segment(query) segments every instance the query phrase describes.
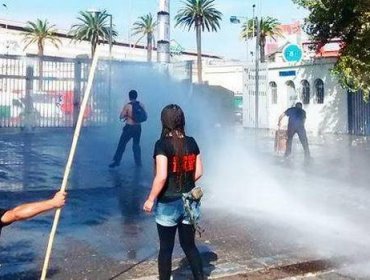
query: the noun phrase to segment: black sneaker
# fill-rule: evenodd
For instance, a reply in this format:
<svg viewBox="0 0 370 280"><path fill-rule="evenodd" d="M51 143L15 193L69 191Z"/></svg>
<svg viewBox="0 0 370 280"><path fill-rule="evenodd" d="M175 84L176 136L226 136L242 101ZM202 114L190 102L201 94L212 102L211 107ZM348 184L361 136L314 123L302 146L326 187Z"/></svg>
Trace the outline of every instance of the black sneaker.
<svg viewBox="0 0 370 280"><path fill-rule="evenodd" d="M116 162L111 162L113 163L109 164L109 168L114 168L120 165L120 163Z"/></svg>

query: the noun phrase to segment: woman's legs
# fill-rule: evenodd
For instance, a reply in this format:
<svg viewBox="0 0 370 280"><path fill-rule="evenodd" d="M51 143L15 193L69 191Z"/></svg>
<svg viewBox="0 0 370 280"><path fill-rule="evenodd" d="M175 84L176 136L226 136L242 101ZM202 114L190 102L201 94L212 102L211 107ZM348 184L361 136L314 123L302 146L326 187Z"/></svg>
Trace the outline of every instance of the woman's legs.
<svg viewBox="0 0 370 280"><path fill-rule="evenodd" d="M161 225L157 223L157 228L159 236L160 244L160 249L158 258L159 280L170 280L172 267L172 255L177 226L170 227L166 227Z"/></svg>
<svg viewBox="0 0 370 280"><path fill-rule="evenodd" d="M188 261L191 267L192 272L195 280L200 280L204 279L203 268L202 261L198 250L196 246L195 245L195 233L192 225L180 224L178 226L180 244L186 255Z"/></svg>

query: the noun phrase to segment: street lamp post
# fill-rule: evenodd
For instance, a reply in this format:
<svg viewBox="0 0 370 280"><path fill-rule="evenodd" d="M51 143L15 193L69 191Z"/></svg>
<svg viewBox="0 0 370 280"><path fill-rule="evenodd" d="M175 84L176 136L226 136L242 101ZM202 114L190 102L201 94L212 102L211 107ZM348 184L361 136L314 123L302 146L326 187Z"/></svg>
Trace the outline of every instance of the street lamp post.
<svg viewBox="0 0 370 280"><path fill-rule="evenodd" d="M252 25L253 23L252 32L252 36L256 35L256 42L254 59L255 61L255 128L259 128L259 74L259 53L260 31L260 24L259 20L257 16L255 16L255 6L257 5L253 5L253 10ZM238 24L240 23L240 19L247 19L247 23L248 25L248 20L246 17L232 16L230 18L230 22L234 24ZM247 32L248 32L249 27L247 25ZM247 33L247 38L248 38L248 34Z"/></svg>
<svg viewBox="0 0 370 280"><path fill-rule="evenodd" d="M9 55L9 51L10 43L8 39L7 38L5 45L6 43L6 54L7 56ZM5 67L5 75L8 75L8 66L9 68L8 61L8 56L7 58L6 56ZM5 78L4 89L5 87L6 92L9 92L7 78ZM7 37L8 33L8 23L6 19L5 21L5 33ZM6 8L6 12L8 15L9 10L7 5L4 3L3 2L2 6L5 10Z"/></svg>
<svg viewBox="0 0 370 280"><path fill-rule="evenodd" d="M9 51L10 43L8 39L6 42L6 55L10 54L9 53ZM5 8L3 9L6 9L6 13L8 14L9 10L7 5L4 3L1 5ZM6 33L7 35L8 29L8 23L6 19L5 23L5 27Z"/></svg>
<svg viewBox="0 0 370 280"><path fill-rule="evenodd" d="M255 60L255 128L259 128L259 52L260 32L260 23L258 18L257 15L254 19L256 23L256 41ZM253 14L255 14L254 9L255 11L255 5L253 5Z"/></svg>

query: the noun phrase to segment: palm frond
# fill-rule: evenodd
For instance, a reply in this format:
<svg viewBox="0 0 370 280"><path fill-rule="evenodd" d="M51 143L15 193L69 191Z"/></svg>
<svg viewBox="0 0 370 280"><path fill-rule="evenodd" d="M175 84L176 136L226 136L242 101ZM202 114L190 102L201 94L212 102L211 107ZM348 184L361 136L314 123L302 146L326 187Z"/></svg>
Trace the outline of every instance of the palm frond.
<svg viewBox="0 0 370 280"><path fill-rule="evenodd" d="M60 39L56 35L55 25L52 25L46 20L35 19L37 20L35 22L29 21L27 22L22 35L24 36L23 40L26 44L24 50L28 48L32 44L38 43L43 49L46 42L49 41L56 47L58 48L61 43ZM40 46L39 49L40 52Z"/></svg>
<svg viewBox="0 0 370 280"><path fill-rule="evenodd" d="M262 17L259 22L260 26L260 36L268 37L272 37L274 39L277 37L281 37L283 36L281 31L279 27L280 23L276 18L274 18L267 16L269 17ZM242 25L241 38L245 39L249 39L255 37L256 35L256 31L257 27L255 19L250 19Z"/></svg>
<svg viewBox="0 0 370 280"><path fill-rule="evenodd" d="M214 5L215 0L183 0L183 6L178 12L175 17L175 27L180 27L187 28L189 32L193 28L195 29L197 25L200 25L202 31L217 32L220 28L220 22L222 19L222 13L215 8Z"/></svg>
<svg viewBox="0 0 370 280"><path fill-rule="evenodd" d="M84 40L88 40L91 42L97 38L100 40L108 40L110 36L110 32L112 32L112 38L116 38L118 34L113 25L112 30L110 30L109 22L108 17L110 16L105 10L99 13L91 13L84 11L80 11L77 19L80 23L73 24L70 29L69 35L73 36L73 40L81 41Z"/></svg>

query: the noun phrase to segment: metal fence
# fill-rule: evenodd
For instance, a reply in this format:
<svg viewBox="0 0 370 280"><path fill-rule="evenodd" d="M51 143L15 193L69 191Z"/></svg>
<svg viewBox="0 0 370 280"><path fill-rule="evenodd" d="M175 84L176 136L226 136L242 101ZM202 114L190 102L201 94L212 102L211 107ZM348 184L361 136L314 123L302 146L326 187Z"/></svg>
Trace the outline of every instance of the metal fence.
<svg viewBox="0 0 370 280"><path fill-rule="evenodd" d="M353 93L348 91L348 115L349 133L355 135L370 135L370 103L366 103L363 99L363 95L361 92Z"/></svg>
<svg viewBox="0 0 370 280"><path fill-rule="evenodd" d="M90 60L77 58L73 59L53 57L46 57L26 56L0 55L0 127L72 127L76 122L88 75ZM93 91L85 115L85 125L98 125L108 121L109 105L109 98L105 95L109 94L109 81L106 70L108 63L103 61L98 64L98 70L95 76Z"/></svg>

